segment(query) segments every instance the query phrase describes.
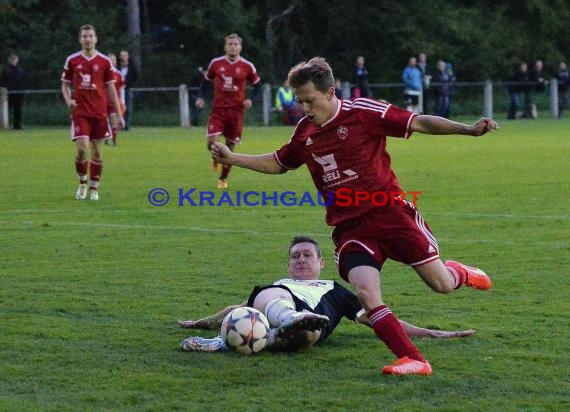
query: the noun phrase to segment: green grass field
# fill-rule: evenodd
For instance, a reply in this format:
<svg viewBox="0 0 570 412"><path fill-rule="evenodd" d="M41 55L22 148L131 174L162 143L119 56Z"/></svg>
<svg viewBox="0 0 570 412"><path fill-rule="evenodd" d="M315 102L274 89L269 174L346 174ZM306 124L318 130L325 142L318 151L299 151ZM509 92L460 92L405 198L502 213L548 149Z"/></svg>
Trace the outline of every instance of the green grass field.
<svg viewBox="0 0 570 412"><path fill-rule="evenodd" d="M175 320L198 318L245 299L254 285L269 283L286 273L287 243L293 234L310 234L320 240L328 265L323 277L339 280L332 256L333 249L321 207L205 207L177 206L177 188L215 191L216 177L209 169L203 129L135 128L119 136L119 147L106 147L100 202L75 201L74 147L68 140L68 128L0 131L0 410L104 410L369 411L514 410L557 411L570 409L570 352L569 235L570 121L546 120L503 122L501 130L485 138L415 136L409 141L389 140L394 167L405 190L423 191L417 205L437 235L443 256L483 267L494 279L494 288L486 293L464 288L451 295L438 295L426 287L412 270L392 261L383 268L384 299L398 316L419 326L477 330L475 337L457 340L415 340L434 368L434 376L397 378L380 374L382 366L393 361L393 356L370 329L345 321L324 344L300 353L265 352L249 358L235 354L181 353L178 343L192 332L177 328ZM314 191L306 169L274 177L234 168L229 191ZM290 128L248 128L240 152L267 153L288 140ZM169 205L152 207L146 195L157 186L171 192Z"/></svg>

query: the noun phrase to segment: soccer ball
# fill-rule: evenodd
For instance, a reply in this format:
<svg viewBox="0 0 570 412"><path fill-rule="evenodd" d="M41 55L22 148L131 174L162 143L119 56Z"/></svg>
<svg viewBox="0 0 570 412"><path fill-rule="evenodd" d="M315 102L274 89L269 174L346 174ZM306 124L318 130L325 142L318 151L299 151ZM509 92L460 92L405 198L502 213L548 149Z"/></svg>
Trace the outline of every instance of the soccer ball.
<svg viewBox="0 0 570 412"><path fill-rule="evenodd" d="M224 318L221 328L221 335L228 347L236 352L247 355L261 351L266 345L270 326L268 321L264 314L254 308L248 307L241 307L233 310Z"/></svg>

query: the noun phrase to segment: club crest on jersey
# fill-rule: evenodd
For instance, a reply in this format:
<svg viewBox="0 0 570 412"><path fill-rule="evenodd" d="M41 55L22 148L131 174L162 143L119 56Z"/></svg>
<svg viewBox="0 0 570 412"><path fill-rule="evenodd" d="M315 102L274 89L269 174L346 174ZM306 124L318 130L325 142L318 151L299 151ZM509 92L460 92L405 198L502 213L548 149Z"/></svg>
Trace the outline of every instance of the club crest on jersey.
<svg viewBox="0 0 570 412"><path fill-rule="evenodd" d="M94 64L93 67L93 71L96 72L99 70L99 66L96 64Z"/></svg>
<svg viewBox="0 0 570 412"><path fill-rule="evenodd" d="M345 140L348 136L348 131L347 127L340 125L337 129L337 134L341 140Z"/></svg>

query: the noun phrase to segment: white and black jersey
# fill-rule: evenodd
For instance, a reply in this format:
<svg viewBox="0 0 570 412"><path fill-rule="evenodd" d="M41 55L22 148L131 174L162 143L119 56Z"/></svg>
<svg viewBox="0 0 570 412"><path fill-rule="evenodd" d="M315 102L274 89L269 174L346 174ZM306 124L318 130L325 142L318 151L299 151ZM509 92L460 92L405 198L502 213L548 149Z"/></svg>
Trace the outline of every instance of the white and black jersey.
<svg viewBox="0 0 570 412"><path fill-rule="evenodd" d="M330 280L297 280L285 278L274 282L274 285L256 286L250 295L248 301L248 306L252 306L255 298L259 292L267 288L276 287L282 288L289 291L293 297L297 311L308 310L314 313L327 316L329 320L328 326L322 332L320 340L326 339L333 331L344 316L354 322L363 309L355 294L346 288L334 281Z"/></svg>

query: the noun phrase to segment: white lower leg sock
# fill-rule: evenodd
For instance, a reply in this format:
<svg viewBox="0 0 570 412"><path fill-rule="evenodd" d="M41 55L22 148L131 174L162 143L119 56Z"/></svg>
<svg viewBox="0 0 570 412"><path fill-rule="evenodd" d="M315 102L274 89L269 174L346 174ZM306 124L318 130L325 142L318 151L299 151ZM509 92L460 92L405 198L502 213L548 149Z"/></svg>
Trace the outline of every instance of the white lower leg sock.
<svg viewBox="0 0 570 412"><path fill-rule="evenodd" d="M297 312L295 309L295 304L290 300L281 298L279 299L274 299L268 302L265 308L265 314L268 319L271 326L275 327L279 327L284 320Z"/></svg>

